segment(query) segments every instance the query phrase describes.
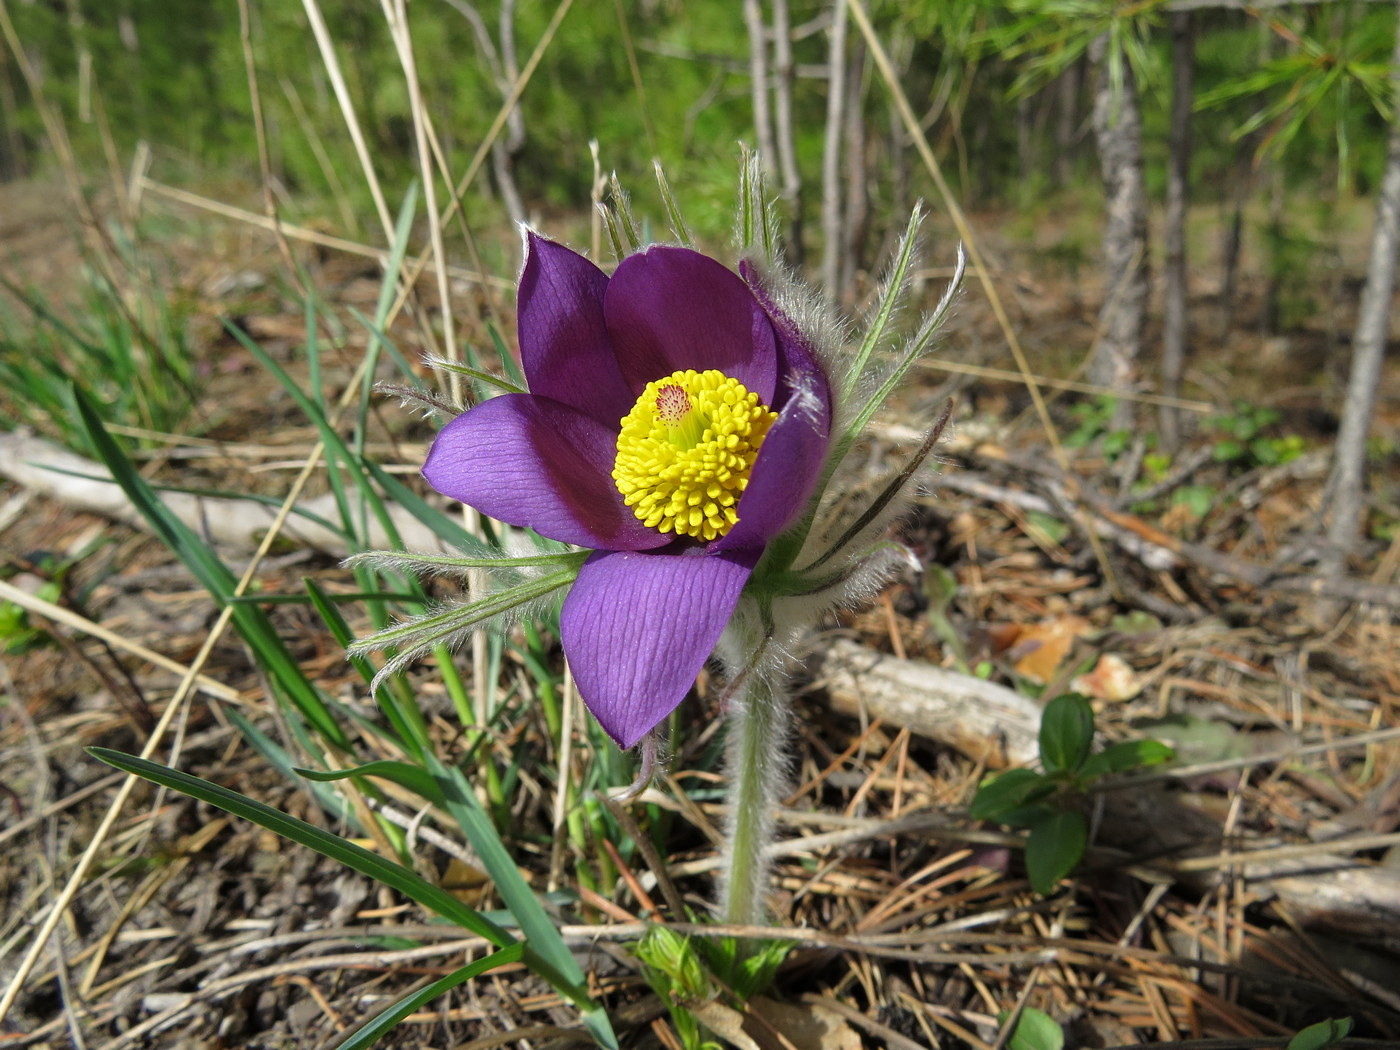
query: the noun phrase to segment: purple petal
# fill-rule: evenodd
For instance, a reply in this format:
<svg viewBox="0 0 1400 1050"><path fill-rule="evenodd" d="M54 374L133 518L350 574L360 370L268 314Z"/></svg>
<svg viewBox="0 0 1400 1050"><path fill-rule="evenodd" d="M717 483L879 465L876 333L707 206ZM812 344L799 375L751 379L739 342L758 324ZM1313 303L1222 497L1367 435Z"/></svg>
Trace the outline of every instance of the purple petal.
<svg viewBox="0 0 1400 1050"><path fill-rule="evenodd" d="M759 547L791 525L805 508L819 478L828 452L831 415L829 387L825 376L801 342L785 340L785 353L793 369L779 416L764 439L752 469L749 482L737 506L738 521L726 535L709 546L724 552Z"/></svg>
<svg viewBox="0 0 1400 1050"><path fill-rule="evenodd" d="M621 371L630 388L639 393L647 383L683 369L716 369L739 380L765 404L771 404L777 380L777 358L773 326L746 284L738 276L714 260L686 248L655 246L623 259L608 284L604 304L607 325Z"/></svg>
<svg viewBox="0 0 1400 1050"><path fill-rule="evenodd" d="M804 510L817 482L828 451L829 410L809 384L795 390L764 441L753 467L748 485L737 506L738 521L729 533L711 545L714 550L731 551L762 546L793 523Z"/></svg>
<svg viewBox="0 0 1400 1050"><path fill-rule="evenodd" d="M763 282L762 276L749 260L740 263L740 273L756 299L769 316L777 338L777 353L779 374L790 392L809 382L805 377L811 375L810 387L830 410L830 387L828 378L812 347L810 340L782 309L776 303ZM775 395L775 400L769 403L772 408L781 409L785 403L784 391L780 389Z"/></svg>
<svg viewBox="0 0 1400 1050"><path fill-rule="evenodd" d="M632 408L636 396L624 383L605 325L603 303L609 278L591 261L561 245L528 231L526 257L518 292L518 334L523 367L531 392L568 404L601 421L614 425Z"/></svg>
<svg viewBox="0 0 1400 1050"><path fill-rule="evenodd" d="M511 525L533 528L545 537L580 546L613 550L644 550L664 545L672 539L642 524L624 503L610 475L615 458L616 429L558 401L529 394L506 394L478 404L444 426L433 444L422 472L434 489Z"/></svg>
<svg viewBox="0 0 1400 1050"><path fill-rule="evenodd" d="M759 554L758 550L714 555L693 547L681 553L598 552L587 560L564 603L561 616L561 637L583 701L611 737L623 748L630 748L680 704L726 625Z"/></svg>

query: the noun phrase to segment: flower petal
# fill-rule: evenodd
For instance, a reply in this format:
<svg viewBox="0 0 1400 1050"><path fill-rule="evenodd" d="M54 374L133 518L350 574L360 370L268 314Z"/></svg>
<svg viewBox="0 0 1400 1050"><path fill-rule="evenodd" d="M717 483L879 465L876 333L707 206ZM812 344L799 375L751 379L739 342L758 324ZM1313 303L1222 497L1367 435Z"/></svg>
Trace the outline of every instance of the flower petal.
<svg viewBox="0 0 1400 1050"><path fill-rule="evenodd" d="M775 317L774 327L780 341L780 355L788 372L784 379L779 417L763 440L746 488L736 507L738 521L726 535L710 545L712 550L729 551L762 546L797 520L809 501L828 455L831 420L830 388L827 378L806 344L782 315Z"/></svg>
<svg viewBox="0 0 1400 1050"><path fill-rule="evenodd" d="M585 704L608 733L622 748L630 748L680 704L719 639L760 552L754 551L711 555L695 547L676 553L598 552L585 563L561 609L561 638Z"/></svg>
<svg viewBox="0 0 1400 1050"><path fill-rule="evenodd" d="M527 230L526 257L520 280L517 309L519 341L523 367L531 392L566 403L603 422L614 424L631 409L636 399L623 380L605 325L603 306L608 277L591 261L563 246Z"/></svg>
<svg viewBox="0 0 1400 1050"><path fill-rule="evenodd" d="M616 430L559 401L530 394L506 394L478 404L445 425L433 444L422 472L434 489L501 521L533 529L545 537L580 546L613 550L642 550L662 546L672 539L642 524L625 504L610 475L616 453Z"/></svg>
<svg viewBox="0 0 1400 1050"><path fill-rule="evenodd" d="M683 369L716 369L739 380L765 404L771 404L777 380L777 355L772 323L743 280L718 262L691 250L672 246L654 246L623 259L608 284L604 302L606 322L621 372L631 388L638 394L647 383Z"/></svg>

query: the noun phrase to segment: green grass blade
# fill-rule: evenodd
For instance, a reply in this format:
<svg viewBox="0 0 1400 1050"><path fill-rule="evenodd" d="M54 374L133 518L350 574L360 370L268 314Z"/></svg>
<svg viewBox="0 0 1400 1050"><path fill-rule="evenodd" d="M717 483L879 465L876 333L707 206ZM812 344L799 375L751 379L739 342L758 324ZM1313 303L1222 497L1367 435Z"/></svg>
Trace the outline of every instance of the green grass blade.
<svg viewBox="0 0 1400 1050"><path fill-rule="evenodd" d="M525 377L513 354L512 354L494 323L488 322L487 326L488 334L508 380L523 390L527 386Z"/></svg>
<svg viewBox="0 0 1400 1050"><path fill-rule="evenodd" d="M377 760L352 769L323 771L301 768L292 770L298 775L314 782L325 783L353 777L375 776L390 780L416 793L425 800L446 809L446 802L439 784L427 770L410 763L392 760Z"/></svg>
<svg viewBox="0 0 1400 1050"><path fill-rule="evenodd" d="M489 816L460 770L445 765L429 754L428 770L436 782L447 809L462 829L502 899L515 918L526 941L538 956L553 967L572 987L572 992L560 989L585 1011L592 1005L587 993L584 975L553 921L509 854Z"/></svg>
<svg viewBox="0 0 1400 1050"><path fill-rule="evenodd" d="M498 551L467 531L458 522L430 505L407 486L382 469L377 463L369 459L364 465L372 477L390 499L402 506L440 538L457 549L487 557Z"/></svg>
<svg viewBox="0 0 1400 1050"><path fill-rule="evenodd" d="M397 745L418 759L431 747L427 727L421 711L413 701L412 695L401 697L402 683L398 681L389 681L373 695L395 731ZM353 633L332 599L309 577L304 579L309 597L337 642L347 651L355 642ZM369 660L361 655L347 653L347 658L369 685L373 682L376 673Z"/></svg>
<svg viewBox="0 0 1400 1050"><path fill-rule="evenodd" d="M364 483L363 462L343 439L312 396L302 389L282 367L258 343L237 327L231 325L226 328L244 348L255 357L263 368L274 377L316 428L325 448L328 461L342 463L356 482L371 511L384 529L392 545L399 546L396 528L379 495L368 485ZM346 520L347 527L352 526L348 505L341 494L337 494L337 501ZM333 468L330 476L335 477Z"/></svg>
<svg viewBox="0 0 1400 1050"><path fill-rule="evenodd" d="M884 338L896 308L907 291L908 274L916 254L917 232L922 220L922 209L916 205L900 244L898 253L885 282L883 294L863 340L848 368L843 383L842 397L851 398L873 352Z"/></svg>
<svg viewBox="0 0 1400 1050"><path fill-rule="evenodd" d="M333 834L225 787L154 762L108 749L95 747L87 749L93 757L118 769L180 792L250 821L339 862L387 886L499 947L505 947L517 942L509 933L444 890L427 882L414 872Z"/></svg>
<svg viewBox="0 0 1400 1050"><path fill-rule="evenodd" d="M525 945L516 943L461 968L403 999L368 1022L337 1046L336 1050L362 1050L370 1046L407 1016L446 992L471 979L497 967L521 961Z"/></svg>
<svg viewBox="0 0 1400 1050"><path fill-rule="evenodd" d="M393 340L365 314L354 307L350 306L346 308L349 314L376 339L380 342L393 360L407 383L416 390L423 391L427 389L426 385Z"/></svg>
<svg viewBox="0 0 1400 1050"><path fill-rule="evenodd" d="M276 497L235 490L165 484L149 484L155 494L183 494L208 499L235 499L259 504L279 510L284 500ZM324 528L328 531L351 539L343 528L321 515L298 506L290 508L290 516L299 518ZM109 483L112 479L108 476L86 470L68 469L57 465L49 466L44 468L54 474L100 483ZM63 403L65 411L76 415L76 405L66 398Z"/></svg>
<svg viewBox="0 0 1400 1050"><path fill-rule="evenodd" d="M226 707L223 712L247 742L275 768L291 781L297 768L297 762L280 744L273 740L250 722L234 707ZM318 803L332 821L354 821L358 827L358 819L344 796L322 783L312 783L310 788ZM323 757L313 751L313 756L317 758Z"/></svg>
<svg viewBox="0 0 1400 1050"><path fill-rule="evenodd" d="M73 392L80 420L97 455L140 514L218 602L228 604L238 581L216 553L191 529L171 513L111 437L93 405L75 383ZM348 741L341 727L330 714L323 699L292 658L270 620L259 606L240 603L231 607L234 624L264 670L307 721L332 744L348 751Z"/></svg>
<svg viewBox="0 0 1400 1050"><path fill-rule="evenodd" d="M375 311L375 321L366 353L367 363L364 369L356 430L356 453L362 459L377 360L386 342L379 333L388 322L390 311L398 293L399 277L412 231L418 198L417 180L410 182L396 222L394 238L381 282L380 292Z"/></svg>

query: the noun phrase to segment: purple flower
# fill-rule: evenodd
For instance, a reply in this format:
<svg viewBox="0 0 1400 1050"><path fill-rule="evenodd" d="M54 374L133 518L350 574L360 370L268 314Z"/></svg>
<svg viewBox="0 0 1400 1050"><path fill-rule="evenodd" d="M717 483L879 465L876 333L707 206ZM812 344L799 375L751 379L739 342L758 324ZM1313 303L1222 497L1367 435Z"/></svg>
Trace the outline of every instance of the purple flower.
<svg viewBox="0 0 1400 1050"><path fill-rule="evenodd" d="M713 259L681 247L654 246L624 259L611 277L579 254L530 232L518 298L518 340L529 392L506 394L477 404L442 428L422 472L435 489L503 522L532 529L550 539L593 549L566 598L561 615L562 642L587 707L622 748L632 747L679 704L718 640L766 546L805 511L827 456L831 421L831 388L809 344L751 275L745 280Z"/></svg>

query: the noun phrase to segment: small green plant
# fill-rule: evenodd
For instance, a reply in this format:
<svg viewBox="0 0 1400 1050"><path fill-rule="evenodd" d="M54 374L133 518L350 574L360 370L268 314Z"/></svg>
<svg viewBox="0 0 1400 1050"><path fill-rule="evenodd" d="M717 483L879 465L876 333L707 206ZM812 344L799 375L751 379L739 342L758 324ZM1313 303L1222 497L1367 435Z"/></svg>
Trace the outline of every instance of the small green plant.
<svg viewBox="0 0 1400 1050"><path fill-rule="evenodd" d="M1004 1045L1010 1050L1063 1050L1065 1043L1064 1033L1060 1025L1046 1013L1033 1007L1026 1007L1017 1018L1014 1028ZM1004 1010L998 1014L998 1025L1004 1027L1014 1011Z"/></svg>
<svg viewBox="0 0 1400 1050"><path fill-rule="evenodd" d="M198 379L184 309L154 289L156 277L148 271L134 244L119 237L115 243L122 269L114 279L89 262L81 268L82 285L75 305L50 300L41 289L26 287L0 275L0 430L22 422L84 453L93 451L80 424L70 384L80 379L101 406L104 419L161 432L178 431L189 418L197 397Z"/></svg>
<svg viewBox="0 0 1400 1050"><path fill-rule="evenodd" d="M1272 436L1266 432L1283 420L1283 414L1277 409L1252 405L1245 401L1236 399L1232 413L1212 418L1210 425L1219 435L1214 444L1212 453L1215 461L1246 469L1262 466L1280 466L1296 460L1305 450L1306 446L1302 437L1295 434Z"/></svg>
<svg viewBox="0 0 1400 1050"><path fill-rule="evenodd" d="M932 562L925 569L923 576L923 591L928 603L927 616L932 630L954 661L957 668L965 673L969 671L966 648L960 632L950 618L950 609L958 589L957 580L947 568Z"/></svg>
<svg viewBox="0 0 1400 1050"><path fill-rule="evenodd" d="M1100 440L1103 455L1110 460L1115 460L1132 446L1134 435L1132 431L1113 428L1112 423L1117 407L1117 399L1110 395L1098 395L1090 399L1074 404L1069 410L1076 423L1076 428L1063 438L1063 444L1072 448L1084 448Z"/></svg>
<svg viewBox="0 0 1400 1050"><path fill-rule="evenodd" d="M1326 1050L1339 1044L1351 1031L1353 1023L1349 1016L1337 1019L1331 1018L1309 1026L1299 1031L1287 1044L1286 1050Z"/></svg>
<svg viewBox="0 0 1400 1050"><path fill-rule="evenodd" d="M0 600L0 654L15 655L40 647L51 639L46 631L32 622L27 612L22 606L7 600ZM36 596L46 601L55 602L61 595L61 588L56 582L46 581L36 592Z"/></svg>
<svg viewBox="0 0 1400 1050"><path fill-rule="evenodd" d="M742 1003L766 989L793 945L782 941L749 942L730 937L691 939L661 925L652 926L633 948L648 983L666 1005L684 1050L720 1050L724 1043L712 1038L700 1016L708 1005L718 1002Z"/></svg>
<svg viewBox="0 0 1400 1050"><path fill-rule="evenodd" d="M982 783L969 811L972 818L1030 829L1026 847L1026 868L1033 890L1046 896L1082 859L1088 838L1088 823L1074 801L1101 778L1158 764L1175 757L1171 747L1152 739L1121 742L1094 753L1095 716L1088 700L1079 694L1063 694L1050 701L1042 715L1039 737L1040 771L1024 768L1010 770Z"/></svg>
<svg viewBox="0 0 1400 1050"><path fill-rule="evenodd" d="M9 578L12 570L34 574L39 580L32 593L38 599L53 604L62 603L68 594L67 579L69 572L106 541L100 538L85 544L80 550L61 557L49 551L36 551L10 561L8 565L0 565L0 578ZM44 627L36 625L26 609L11 600L0 601L0 654L18 654L53 642L52 637Z"/></svg>

